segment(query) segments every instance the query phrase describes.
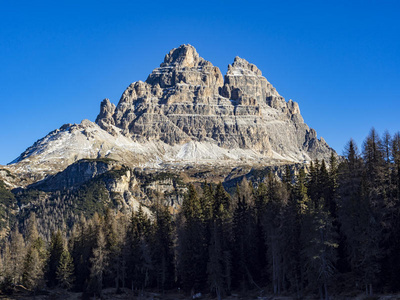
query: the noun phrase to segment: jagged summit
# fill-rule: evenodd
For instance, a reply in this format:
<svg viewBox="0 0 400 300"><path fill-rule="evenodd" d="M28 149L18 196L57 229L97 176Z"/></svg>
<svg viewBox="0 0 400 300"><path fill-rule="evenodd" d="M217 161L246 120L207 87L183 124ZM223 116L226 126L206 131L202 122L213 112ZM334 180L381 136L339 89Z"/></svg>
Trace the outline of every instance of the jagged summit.
<svg viewBox="0 0 400 300"><path fill-rule="evenodd" d="M94 123L86 121L79 124L64 126L40 140L22 154L11 168L33 172L53 173L47 169L58 171L81 158L112 158L134 166L151 166L213 164L235 165L242 164L261 164L268 165L289 162L301 162L313 159L327 159L333 151L322 138L318 139L315 131L304 123L298 104L292 100L286 101L269 82L255 65L240 57L236 57L224 77L217 66L199 56L195 48L190 45L181 45L168 53L159 67L154 69L145 82L140 81L132 83L123 93L117 107L106 98L101 102L99 114Z"/></svg>
<svg viewBox="0 0 400 300"><path fill-rule="evenodd" d="M98 125L109 132L115 132L117 127L126 136L137 142L161 141L169 145L180 145L190 142L208 142L225 149L251 149L268 158L280 157L284 159L300 161L326 157L332 150L324 142L317 139L315 131L311 129L304 123L297 103L291 100L287 102L266 79L255 65L237 56L228 68L227 74L223 77L218 67L213 66L212 63L200 57L195 48L189 44L173 49L166 55L163 63L150 74L145 82L132 83L123 94L116 109L108 102L103 102L100 113L96 121Z"/></svg>
<svg viewBox="0 0 400 300"><path fill-rule="evenodd" d="M247 75L248 75L252 74L250 72L257 76L262 76L262 72L253 64L250 63L246 60L237 56L234 59L234 60L233 64L228 66L228 70L233 68L239 70L247 71Z"/></svg>
<svg viewBox="0 0 400 300"><path fill-rule="evenodd" d="M160 66L161 67L173 66L182 67L186 67L190 68L195 67L202 63L207 62L202 58L201 58L194 47L188 44L185 44L173 49L165 56L164 61Z"/></svg>
<svg viewBox="0 0 400 300"><path fill-rule="evenodd" d="M166 55L163 63L161 63L159 68L154 69L152 73L147 77L146 83L155 88L168 88L186 84L187 85L198 86L210 88L214 93L218 93L218 87L222 86L223 82L223 77L218 67L214 67L211 62L207 61L201 57L199 55L194 47L190 45L183 45L174 49L173 49Z"/></svg>

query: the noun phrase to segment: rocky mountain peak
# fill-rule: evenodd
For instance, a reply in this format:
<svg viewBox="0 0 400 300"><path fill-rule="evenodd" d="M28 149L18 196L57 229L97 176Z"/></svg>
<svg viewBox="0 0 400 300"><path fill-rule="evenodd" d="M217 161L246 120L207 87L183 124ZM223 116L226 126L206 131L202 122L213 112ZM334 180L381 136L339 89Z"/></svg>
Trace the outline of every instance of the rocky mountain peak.
<svg viewBox="0 0 400 300"><path fill-rule="evenodd" d="M264 105L273 98L273 100L277 100L282 106L286 106L285 100L278 93L274 87L270 84L266 78L262 76L262 72L253 64L242 58L236 56L232 65L228 65L228 70L224 80L224 85L222 89L222 95L233 100L239 101L240 104L244 105L253 104Z"/></svg>
<svg viewBox="0 0 400 300"><path fill-rule="evenodd" d="M239 72L243 74L251 75L262 76L262 72L258 69L256 65L250 63L246 60L237 56L234 59L234 60L233 64L228 66L228 70Z"/></svg>
<svg viewBox="0 0 400 300"><path fill-rule="evenodd" d="M194 47L190 45L181 45L180 47L172 49L165 57L164 62L149 75L145 82L154 87L158 86L162 88L173 88L181 89L182 85L186 85L189 89L194 91L200 87L205 87L211 89L210 93L218 93L218 89L223 85L223 77L219 69L219 68L213 66L211 62L207 61L201 57L199 55Z"/></svg>
<svg viewBox="0 0 400 300"><path fill-rule="evenodd" d="M165 56L164 61L160 66L161 67L173 66L176 67L185 67L189 68L198 67L199 63L203 63L206 61L202 58L201 58L194 47L188 44L185 44L173 49Z"/></svg>

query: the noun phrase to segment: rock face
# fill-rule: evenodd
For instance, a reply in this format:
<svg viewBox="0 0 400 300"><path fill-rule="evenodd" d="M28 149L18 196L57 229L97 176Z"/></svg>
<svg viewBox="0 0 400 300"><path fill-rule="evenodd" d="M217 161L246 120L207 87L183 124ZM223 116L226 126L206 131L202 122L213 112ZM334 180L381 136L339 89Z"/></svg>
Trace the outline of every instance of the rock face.
<svg viewBox="0 0 400 300"><path fill-rule="evenodd" d="M27 185L63 170L73 163L81 159L111 158L131 167L171 168L200 165L217 165L234 167L238 165L275 165L285 163L301 163L315 159L327 159L333 151L322 138L318 139L315 131L307 126L304 122L297 103L291 100L286 101L267 80L256 66L237 56L229 67L227 73L224 77L219 69L201 57L192 45L183 45L168 52L159 68L154 69L145 82L140 81L133 83L124 91L117 106L106 99L101 102L100 112L94 123L85 119L81 124L67 124L50 133L30 147L8 166L4 167L3 173L10 172L18 175L20 183L2 177L9 186Z"/></svg>
<svg viewBox="0 0 400 300"><path fill-rule="evenodd" d="M54 175L48 177L44 180L34 183L28 187L41 190L48 192L48 191L65 190L72 189L92 179L97 176L101 175L111 170L116 165L116 161L103 159L104 160L92 160L82 159L77 162L70 165L65 170Z"/></svg>
<svg viewBox="0 0 400 300"><path fill-rule="evenodd" d="M301 116L298 104L292 100L286 101L267 80L256 66L237 56L224 78L219 69L199 56L194 47L187 45L171 50L166 56L163 63L150 74L145 82L136 82L130 85L123 94L116 109L107 99L101 103L101 111L95 122L107 132L113 133L120 129L123 135L141 143L152 141L161 141L171 146L193 142L208 143L224 149L250 149L267 158L298 161L327 158L333 150L322 140L317 139L316 132L305 124Z"/></svg>

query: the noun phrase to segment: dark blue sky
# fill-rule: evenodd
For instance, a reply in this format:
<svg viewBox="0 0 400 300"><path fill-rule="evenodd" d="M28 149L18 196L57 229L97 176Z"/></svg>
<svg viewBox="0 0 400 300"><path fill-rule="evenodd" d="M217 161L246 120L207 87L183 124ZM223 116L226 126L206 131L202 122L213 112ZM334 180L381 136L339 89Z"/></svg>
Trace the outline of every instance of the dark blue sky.
<svg viewBox="0 0 400 300"><path fill-rule="evenodd" d="M381 134L386 128L392 133L399 131L400 95L400 1L238 1L73 1L17 1L2 1L0 11L0 95L1 99L0 120L0 164L7 164L37 140L65 123L78 123L83 119L95 120L102 98L109 98L116 105L125 88L132 82L146 79L148 74L162 62L165 54L171 49L185 43L195 46L200 55L220 68L223 74L236 55L240 56L257 65L282 96L298 102L306 123L340 153L348 140L353 137L360 146L373 125Z"/></svg>

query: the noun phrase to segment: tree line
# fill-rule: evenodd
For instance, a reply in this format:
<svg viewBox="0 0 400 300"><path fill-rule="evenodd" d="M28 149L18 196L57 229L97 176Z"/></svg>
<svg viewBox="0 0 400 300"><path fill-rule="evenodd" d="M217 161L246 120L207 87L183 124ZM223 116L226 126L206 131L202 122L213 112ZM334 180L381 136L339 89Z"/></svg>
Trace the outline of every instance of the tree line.
<svg viewBox="0 0 400 300"><path fill-rule="evenodd" d="M386 132L381 138L373 128L359 151L354 141L350 140L341 159L332 154L328 162L315 160L306 169L300 169L295 175L287 165L283 178L278 178L270 172L260 184L254 184L245 180L237 186L234 196L228 194L221 183L216 185L205 182L200 186L189 185L179 213L172 215L167 207L155 200L150 217L141 207L130 215L119 213L110 209L103 215L96 214L90 219L82 217L72 228L53 232L49 241L45 241L38 233L36 216L32 214L24 226L16 226L1 247L0 279L2 292L11 292L15 286L22 285L33 292L48 287L60 287L82 292L86 295L101 295L105 287L128 288L140 293L151 290L164 293L179 288L187 294L208 293L219 299L232 293L245 293L250 290L257 291L261 294L289 294L299 298L312 294L319 295L321 299L328 299L333 294L344 293L349 296L363 292L368 296L376 293L399 292L400 278L397 274L400 266L400 133L391 136Z"/></svg>

